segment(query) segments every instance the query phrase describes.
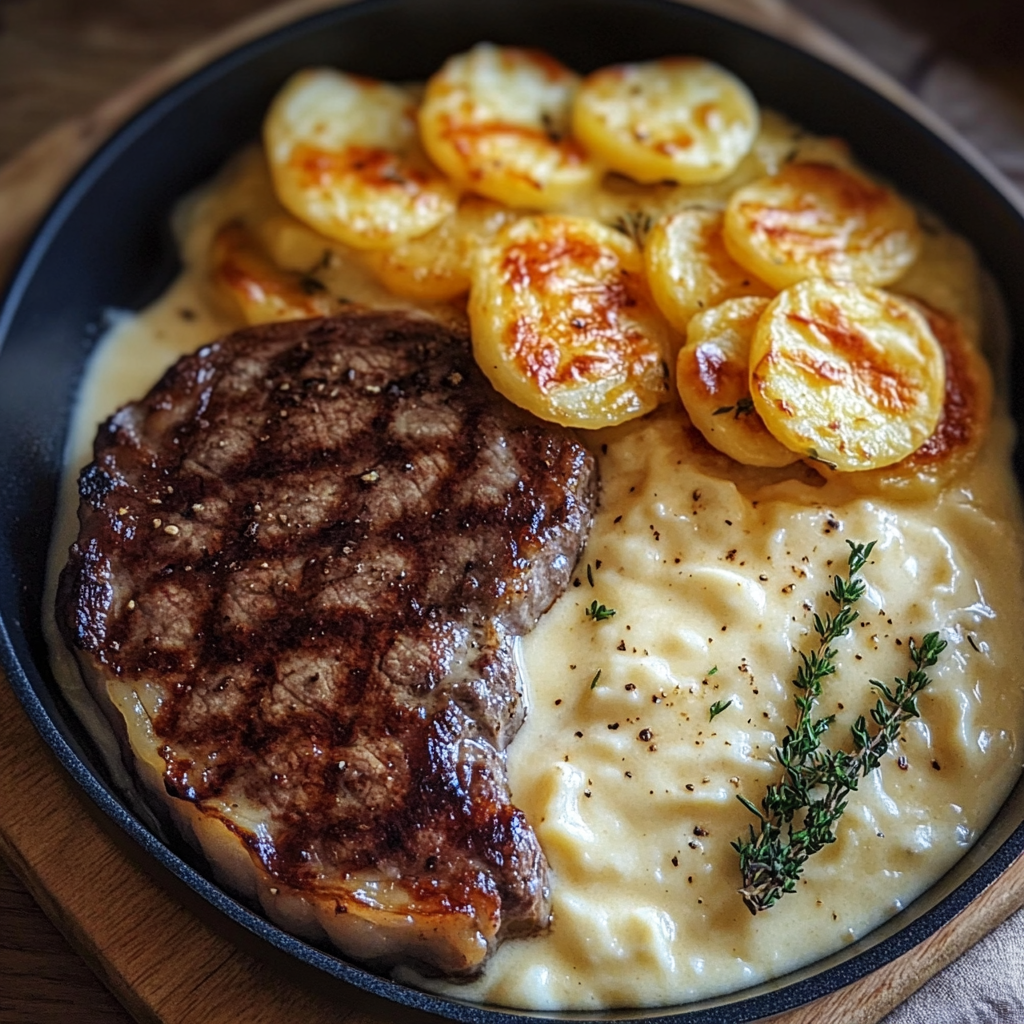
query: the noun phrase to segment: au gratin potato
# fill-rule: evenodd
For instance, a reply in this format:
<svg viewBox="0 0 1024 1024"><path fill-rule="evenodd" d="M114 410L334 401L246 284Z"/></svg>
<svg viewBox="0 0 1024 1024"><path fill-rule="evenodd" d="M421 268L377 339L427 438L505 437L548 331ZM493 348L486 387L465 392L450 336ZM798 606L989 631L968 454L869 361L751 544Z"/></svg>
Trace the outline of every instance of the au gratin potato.
<svg viewBox="0 0 1024 1024"><path fill-rule="evenodd" d="M699 57L674 57L601 69L581 78L544 52L482 44L451 58L420 88L374 81L330 69L302 70L287 82L269 109L264 128L265 154L277 197L326 258L358 264L394 295L420 302L467 304L477 362L499 392L543 419L591 430L645 415L678 393L688 418L712 446L744 465L782 467L803 458L824 473L874 471L900 463L930 438L945 413L947 359L925 311L877 287L894 283L918 258L922 234L914 208L886 184L870 179L839 143L758 159L761 112L747 87L730 71ZM328 314L335 307L312 265L298 271L241 223L225 224L212 246L212 276L250 322ZM972 412L972 439L984 418L984 403ZM984 392L982 365L969 368Z"/></svg>
<svg viewBox="0 0 1024 1024"><path fill-rule="evenodd" d="M546 53L482 43L449 59L425 84L382 83L329 68L303 70L286 82L267 113L261 147L248 149L176 215L187 273L162 302L111 337L89 373L95 409L81 414L86 442L111 405L140 395L179 353L243 324L331 315L353 305L412 310L470 327L475 360L499 393L540 418L575 428L600 465L600 507L572 584L520 646L530 713L506 755L514 800L536 832L552 870L552 928L540 936L507 941L470 985L412 976L413 983L461 998L543 1011L672 1005L758 984L840 949L877 926L940 878L980 834L1019 775L1024 714L1020 586L1024 545L1009 460L1012 433L981 348L991 340L971 246L861 165L840 138L814 136L759 103L732 71L683 54L577 74ZM862 573L867 584L856 629L839 641L821 709L842 732L875 701L867 680L906 674L908 643L936 630L948 647L921 699L921 715L851 797L833 844L813 857L794 894L753 920L737 894L741 882L734 842L755 821L736 796L756 804L781 772L775 753L792 721L794 671L850 540L876 543Z"/></svg>

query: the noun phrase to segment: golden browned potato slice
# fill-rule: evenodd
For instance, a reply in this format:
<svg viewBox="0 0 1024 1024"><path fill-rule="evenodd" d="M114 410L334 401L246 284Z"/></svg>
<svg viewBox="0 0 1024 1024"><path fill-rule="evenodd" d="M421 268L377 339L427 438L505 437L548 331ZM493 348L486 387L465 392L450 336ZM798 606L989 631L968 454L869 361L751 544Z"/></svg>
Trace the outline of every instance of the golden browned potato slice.
<svg viewBox="0 0 1024 1024"><path fill-rule="evenodd" d="M277 197L292 214L323 234L359 249L383 248L428 232L456 209L457 189L428 164L418 148L414 99L407 89L326 69L308 69L293 76L274 99L264 123L264 143Z"/></svg>
<svg viewBox="0 0 1024 1024"><path fill-rule="evenodd" d="M416 299L440 301L455 298L469 291L472 257L477 248L518 215L507 207L468 193L461 200L457 211L426 235L401 243L393 248L366 253L366 261L384 285L396 294Z"/></svg>
<svg viewBox="0 0 1024 1024"><path fill-rule="evenodd" d="M900 498L919 499L934 494L954 480L973 462L987 434L992 402L992 380L988 364L972 343L959 320L915 300L942 348L945 362L945 385L942 412L935 430L922 445L901 461L880 469L843 475L844 483L861 493ZM814 466L826 479L838 475L818 462Z"/></svg>
<svg viewBox="0 0 1024 1024"><path fill-rule="evenodd" d="M620 423L652 410L668 396L667 361L672 355L673 334L648 293L639 248L628 236L588 219L548 215L523 218L502 230L479 254L474 265L469 305L474 351L478 364L500 393L541 418L570 426L594 428Z"/></svg>
<svg viewBox="0 0 1024 1024"><path fill-rule="evenodd" d="M827 163L789 163L776 175L759 179L735 191L728 204L724 224L724 241L729 252L738 263L776 288L784 288L808 277L824 277L880 286L896 280L916 259L920 246L920 232L914 210L892 190L877 184L856 172Z"/></svg>
<svg viewBox="0 0 1024 1024"><path fill-rule="evenodd" d="M421 138L428 154L453 180L478 193L514 207L549 209L596 182L597 170L584 151L568 134L571 101L578 85L578 76L543 52L481 43L466 53L452 57L428 81L419 116Z"/></svg>
<svg viewBox="0 0 1024 1024"><path fill-rule="evenodd" d="M733 260L726 249L722 237L723 213L717 209L693 208L673 213L656 222L648 235L643 249L645 265L652 294L661 311L677 330L685 332L693 316L727 299L752 296L771 297L777 292Z"/></svg>
<svg viewBox="0 0 1024 1024"><path fill-rule="evenodd" d="M924 443L938 423L944 401L945 375L943 351L921 313L908 303L878 289L812 278L786 289L773 300L757 324L750 350L750 389L754 405L771 433L787 448L845 472L874 469L900 461Z"/></svg>
<svg viewBox="0 0 1024 1024"><path fill-rule="evenodd" d="M573 131L594 156L610 168L647 185L667 179L691 185L722 180L733 171L752 146L759 128L759 110L751 92L734 74L707 60L690 57L674 57L643 63L616 65L598 70L585 78L574 102Z"/></svg>
<svg viewBox="0 0 1024 1024"><path fill-rule="evenodd" d="M783 445L768 431L753 405L749 388L749 358L750 340L762 314L769 304L766 298L730 299L696 316L690 321L687 343L680 351L677 363L677 385L680 396L693 424L711 445L739 462L752 466L781 467L797 461L801 456Z"/></svg>
<svg viewBox="0 0 1024 1024"><path fill-rule="evenodd" d="M212 281L218 290L241 314L248 325L329 315L338 311L339 304L315 277L280 268L268 256L249 231L239 223L233 222L219 229L214 239L210 256Z"/></svg>

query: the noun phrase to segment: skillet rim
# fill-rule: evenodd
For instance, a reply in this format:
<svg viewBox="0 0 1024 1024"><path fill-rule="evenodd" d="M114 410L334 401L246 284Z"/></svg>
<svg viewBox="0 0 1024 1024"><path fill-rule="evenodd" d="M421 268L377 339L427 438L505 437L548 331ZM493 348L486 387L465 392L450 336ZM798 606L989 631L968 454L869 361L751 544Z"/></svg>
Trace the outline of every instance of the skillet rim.
<svg viewBox="0 0 1024 1024"><path fill-rule="evenodd" d="M288 935L217 887L160 840L131 813L75 751L44 705L16 652L6 621L0 621L0 659L16 694L36 728L94 807L148 856L217 911L283 953L388 1000L474 1024L510 1024L528 1019L685 1021L689 1024L751 1021L798 1006L844 986L913 947L952 918L991 883L1024 848L1024 822L960 884L928 910L858 954L828 967L829 956L783 978L730 995L683 1006L590 1014L574 1012L552 1014L490 1008L437 997L381 977ZM120 159L135 141L212 81L261 52L280 46L286 38L308 32L314 24L340 21L357 8L387 6L389 0L367 0L303 17L229 51L191 74L156 97L104 142L56 199L27 246L12 276L0 312L0 356L21 302L39 266L73 212L102 174ZM648 0L632 6L667 6L791 50L861 88L925 130L955 160L963 163L1024 223L1024 204L998 172L952 131L940 133L916 113L838 65L741 21L670 0ZM39 682L45 689L52 685L40 676Z"/></svg>

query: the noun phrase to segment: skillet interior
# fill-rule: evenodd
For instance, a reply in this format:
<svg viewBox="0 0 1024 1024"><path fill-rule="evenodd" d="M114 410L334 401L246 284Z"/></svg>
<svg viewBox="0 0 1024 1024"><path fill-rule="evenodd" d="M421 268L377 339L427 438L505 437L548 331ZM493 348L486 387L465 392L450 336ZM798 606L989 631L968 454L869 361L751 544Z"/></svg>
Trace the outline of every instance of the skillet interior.
<svg viewBox="0 0 1024 1024"><path fill-rule="evenodd" d="M190 851L149 834L108 785L95 749L60 697L49 670L39 619L46 557L70 410L86 359L103 327L106 308L138 309L160 293L178 268L167 217L174 200L210 176L235 149L256 135L267 103L286 76L302 65L328 64L390 80L425 78L449 55L480 41L541 46L581 72L617 60L649 58L675 52L703 54L731 68L752 87L762 105L778 108L818 133L843 135L865 163L944 217L952 228L971 239L1005 296L1013 337L1024 337L1024 221L1009 202L969 164L900 109L817 59L745 27L662 0L370 0L290 26L227 56L175 88L138 116L97 155L56 205L26 255L0 314L0 507L0 649L10 681L46 740L96 804L120 841L211 921L266 956L283 957L294 976L297 958L313 985L341 978L386 998L465 1021L521 1021L524 1015L494 1012L430 997L368 974L281 933L204 880ZM601 1019L671 1018L682 1013L690 1023L757 1020L841 987L912 947L954 915L1024 848L1024 788L1021 783L978 845L927 894L864 940L778 982L682 1009L604 1014ZM1020 397L1012 394L1013 413L1020 420ZM581 1020L579 1013L539 1016Z"/></svg>

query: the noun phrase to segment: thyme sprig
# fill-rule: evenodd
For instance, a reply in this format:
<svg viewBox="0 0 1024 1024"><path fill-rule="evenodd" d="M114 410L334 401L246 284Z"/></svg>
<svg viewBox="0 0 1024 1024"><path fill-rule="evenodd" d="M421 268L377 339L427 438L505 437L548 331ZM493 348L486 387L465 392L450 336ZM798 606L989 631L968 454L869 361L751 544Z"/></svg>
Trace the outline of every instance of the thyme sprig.
<svg viewBox="0 0 1024 1024"><path fill-rule="evenodd" d="M919 647L911 637L909 651L913 666L904 679L896 678L892 689L876 679L869 680L880 696L870 713L874 726L870 729L863 715L851 727L853 751L821 749L821 736L833 724L834 716L816 718L813 713L824 680L835 671L836 652L831 644L847 633L859 616L853 607L864 594L865 585L859 574L875 546L849 543L848 578L836 575L828 596L838 607L836 614L814 615L813 625L820 642L810 654L802 653L794 685L799 691L794 699L798 714L796 727L789 727L776 756L785 773L782 781L769 787L759 809L742 795L738 798L760 821L759 833L751 825L749 841L738 839L732 844L739 854L743 885L739 891L752 915L770 908L786 893L793 892L808 858L836 840L835 829L859 780L878 767L885 752L896 741L903 723L918 715L916 696L931 682L926 670L933 666L946 645L935 632L927 634Z"/></svg>

